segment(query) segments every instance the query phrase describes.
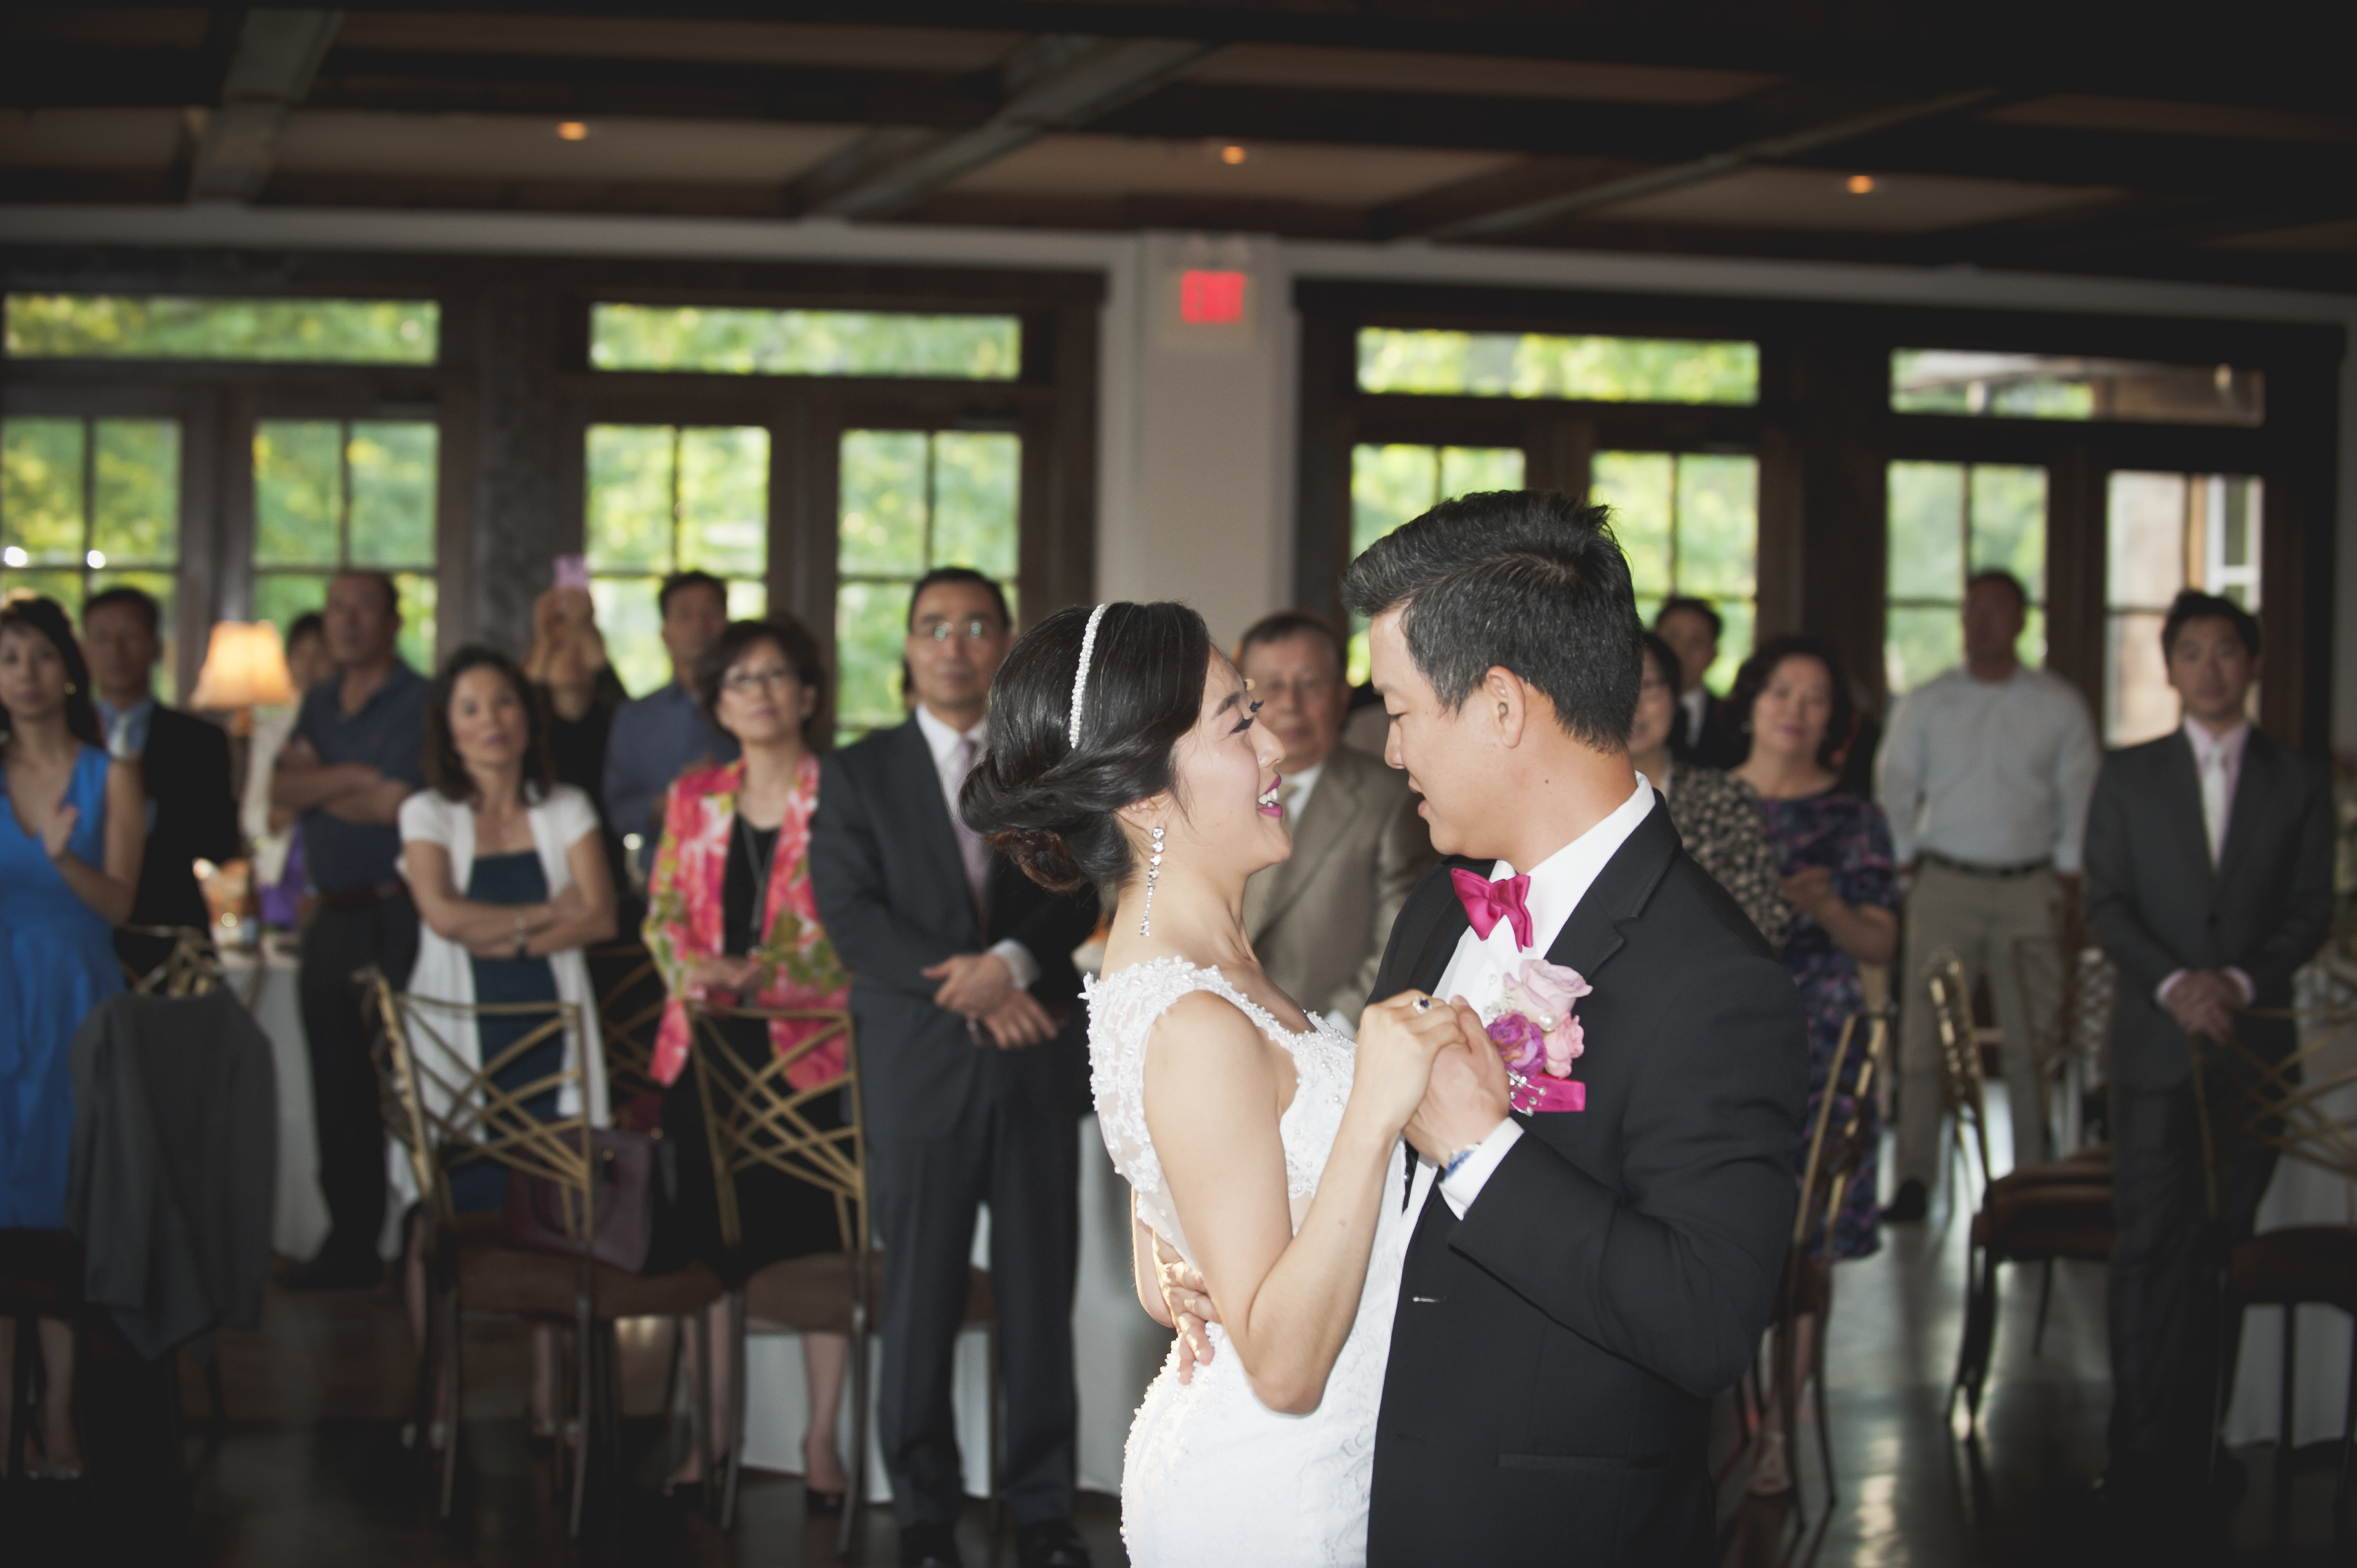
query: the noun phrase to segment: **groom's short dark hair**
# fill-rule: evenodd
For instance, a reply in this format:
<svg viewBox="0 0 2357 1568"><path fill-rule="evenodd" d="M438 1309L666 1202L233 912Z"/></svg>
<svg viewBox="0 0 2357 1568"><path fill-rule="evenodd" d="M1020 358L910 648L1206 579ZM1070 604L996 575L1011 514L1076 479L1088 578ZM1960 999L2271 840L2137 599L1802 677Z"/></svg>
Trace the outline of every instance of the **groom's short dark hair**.
<svg viewBox="0 0 2357 1568"><path fill-rule="evenodd" d="M1493 667L1505 667L1548 696L1565 730L1597 750L1620 750L1627 745L1642 674L1644 630L1636 611L1629 568L1600 507L1584 505L1555 490L1474 493L1444 502L1372 545L1346 569L1341 592L1351 610L1372 617L1404 606L1401 626L1412 660L1445 705L1459 709Z"/></svg>

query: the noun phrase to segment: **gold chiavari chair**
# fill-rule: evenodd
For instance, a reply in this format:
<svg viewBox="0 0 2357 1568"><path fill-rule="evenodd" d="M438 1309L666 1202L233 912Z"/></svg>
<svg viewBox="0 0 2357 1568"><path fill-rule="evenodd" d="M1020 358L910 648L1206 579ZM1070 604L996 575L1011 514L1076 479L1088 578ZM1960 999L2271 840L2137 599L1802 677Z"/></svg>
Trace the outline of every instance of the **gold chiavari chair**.
<svg viewBox="0 0 2357 1568"><path fill-rule="evenodd" d="M226 983L225 973L210 933L199 927L135 925L120 928L133 934L168 940L174 944L163 961L145 974L126 971L126 983L132 991L142 993L178 996L206 994Z"/></svg>
<svg viewBox="0 0 2357 1568"><path fill-rule="evenodd" d="M599 1017L606 1058L609 1096L617 1105L643 1095L661 1097L664 1087L654 1079L652 1069L654 1044L667 996L647 948L639 940L610 942L589 950L586 955L596 984L600 987Z"/></svg>
<svg viewBox="0 0 2357 1568"><path fill-rule="evenodd" d="M598 1262L593 1254L601 1200L612 1169L590 1123L586 1065L579 1059L519 1085L502 1085L498 1077L553 1038L579 1035L579 1009L565 1002L466 1005L398 993L372 968L361 977L373 993L393 1109L421 1197L429 1313L418 1384L417 1431L428 1431L437 1383L447 1414L440 1483L441 1516L452 1510L463 1394L459 1326L462 1313L510 1316L572 1330L569 1416L578 1423L570 1490L568 1532L579 1535L593 1448L617 1449L620 1408L615 1323L624 1317L682 1317L699 1314L723 1294L719 1278L700 1262L660 1276L643 1276ZM499 1213L458 1215L453 1205L449 1176L459 1167L485 1161L503 1167L511 1180L538 1178L554 1187L573 1252L565 1256L505 1244ZM521 1038L481 1063L465 1045L467 1022L496 1016L540 1019ZM542 1119L531 1108L536 1099L571 1091L580 1109Z"/></svg>
<svg viewBox="0 0 2357 1568"><path fill-rule="evenodd" d="M2116 972L2098 948L2072 950L2063 939L2022 937L2015 941L2015 972L2030 1033L2034 1069L2042 1087L2041 1102L2049 1107L2050 1145L2061 1158L2083 1142L2085 1101L2091 1085L2098 1080L2116 987Z"/></svg>

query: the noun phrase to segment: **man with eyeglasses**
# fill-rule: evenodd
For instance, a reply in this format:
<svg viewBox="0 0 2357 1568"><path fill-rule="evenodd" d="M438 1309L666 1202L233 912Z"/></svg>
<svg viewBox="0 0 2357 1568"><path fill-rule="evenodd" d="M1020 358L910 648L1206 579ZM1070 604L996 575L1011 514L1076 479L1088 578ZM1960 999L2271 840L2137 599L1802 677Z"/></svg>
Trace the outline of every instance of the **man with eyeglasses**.
<svg viewBox="0 0 2357 1568"><path fill-rule="evenodd" d="M1001 1478L1022 1568L1086 1568L1089 1554L1071 1525L1076 1408L1071 1325L1078 1246L1079 1118L1088 1101L1085 1016L1071 953L1096 926L1096 893L1049 894L964 826L955 798L986 743L989 687L1014 639L1000 587L970 567L942 567L915 584L903 652L915 707L911 719L824 757L810 850L811 881L829 938L854 977L851 1002L858 1030L872 1215L890 1263L884 1279L879 1433L899 1527L899 1563L955 1567L963 1489L952 1403L955 1345L964 1319L976 1210L988 1202L990 1266L1006 1400Z"/></svg>
<svg viewBox="0 0 2357 1568"><path fill-rule="evenodd" d="M1308 611L1289 610L1268 616L1245 631L1235 661L1263 704L1258 717L1286 746L1277 796L1296 847L1290 859L1255 873L1246 884L1243 916L1255 952L1278 988L1353 1033L1401 905L1435 856L1405 773L1388 767L1377 757L1340 744L1350 703L1341 639L1332 625Z"/></svg>

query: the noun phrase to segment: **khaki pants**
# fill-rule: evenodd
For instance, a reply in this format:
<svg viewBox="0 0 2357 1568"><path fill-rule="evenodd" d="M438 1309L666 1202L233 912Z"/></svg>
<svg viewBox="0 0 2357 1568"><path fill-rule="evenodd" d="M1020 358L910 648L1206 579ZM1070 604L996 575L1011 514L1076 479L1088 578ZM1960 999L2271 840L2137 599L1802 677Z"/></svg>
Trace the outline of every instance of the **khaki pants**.
<svg viewBox="0 0 2357 1568"><path fill-rule="evenodd" d="M1925 862L1906 901L1904 931L1900 1128L1896 1153L1899 1177L1937 1186L1942 1109L1936 1029L1924 977L1930 959L1945 950L1958 956L1970 981L1986 974L2003 1037L2000 1058L2012 1124L2015 1166L2032 1165L2051 1157L2048 1144L2046 1096L2034 1067L2032 1037L2017 974L2014 946L2018 938L2051 939L2060 929L2061 892L2054 875L2043 872L2009 878L1973 875Z"/></svg>

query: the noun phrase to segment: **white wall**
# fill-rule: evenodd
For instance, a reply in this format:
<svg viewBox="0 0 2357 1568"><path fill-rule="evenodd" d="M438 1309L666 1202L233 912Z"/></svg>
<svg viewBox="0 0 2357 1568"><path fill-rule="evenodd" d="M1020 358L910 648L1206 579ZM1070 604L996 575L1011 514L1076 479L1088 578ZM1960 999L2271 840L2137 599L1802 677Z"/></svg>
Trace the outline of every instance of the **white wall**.
<svg viewBox="0 0 2357 1568"><path fill-rule="evenodd" d="M2272 290L1998 273L1432 246L1416 242L1380 245L1249 239L1216 242L1211 264L1245 266L1257 320L1243 342L1189 348L1168 329L1169 272L1189 254L1187 238L747 220L181 208L21 208L0 213L0 241L158 246L247 245L546 254L581 253L1086 267L1107 274L1101 422L1099 593L1109 597L1181 597L1200 607L1223 641L1289 592L1297 334L1289 304L1294 279L1305 276L1523 285L2338 323L2357 338L2357 298ZM2357 750L2357 356L2342 363L2334 673L2336 746Z"/></svg>

